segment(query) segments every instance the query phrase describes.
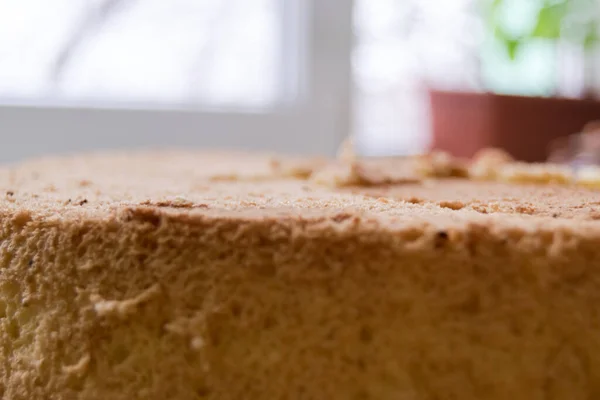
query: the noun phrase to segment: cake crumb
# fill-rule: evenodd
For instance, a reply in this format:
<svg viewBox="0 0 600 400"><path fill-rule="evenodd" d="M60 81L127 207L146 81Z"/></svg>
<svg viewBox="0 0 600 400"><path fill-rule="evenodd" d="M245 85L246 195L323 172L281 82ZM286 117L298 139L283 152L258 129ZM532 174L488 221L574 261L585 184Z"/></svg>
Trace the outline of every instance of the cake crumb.
<svg viewBox="0 0 600 400"><path fill-rule="evenodd" d="M415 159L416 172L423 177L437 178L458 177L464 178L468 175L468 171L464 162L446 152L440 151L434 151L425 155L417 156Z"/></svg>
<svg viewBox="0 0 600 400"><path fill-rule="evenodd" d="M465 207L466 206L464 202L458 201L442 201L437 204L441 207L446 208L448 208L454 210L459 210Z"/></svg>
<svg viewBox="0 0 600 400"><path fill-rule="evenodd" d="M513 183L559 184L571 184L574 180L573 172L570 167L556 164L542 164L544 163L534 164L522 163L514 163L502 165L497 172L498 181Z"/></svg>
<svg viewBox="0 0 600 400"><path fill-rule="evenodd" d="M514 160L508 153L503 150L495 148L485 148L476 153L468 169L468 174L470 178L480 180L492 180L496 178L498 170L501 166L514 162Z"/></svg>
<svg viewBox="0 0 600 400"><path fill-rule="evenodd" d="M191 339L190 344L191 348L194 350L200 350L204 347L205 343L202 337L196 336L195 336Z"/></svg>
<svg viewBox="0 0 600 400"><path fill-rule="evenodd" d="M355 150L355 142L353 136L348 136L342 143L338 149L337 154L337 158L341 161L348 163L355 161L357 157Z"/></svg>
<svg viewBox="0 0 600 400"><path fill-rule="evenodd" d="M592 188L600 189L600 166L593 166L589 166L581 167L576 173L575 182L577 185Z"/></svg>
<svg viewBox="0 0 600 400"><path fill-rule="evenodd" d="M89 353L84 354L75 364L63 366L62 369L63 373L67 374L71 374L80 376L86 373L88 369L90 363L91 357Z"/></svg>
<svg viewBox="0 0 600 400"><path fill-rule="evenodd" d="M98 294L93 294L90 296L90 300L93 304L94 309L98 315L102 317L111 316L115 316L121 318L125 318L134 313L139 305L148 301L157 296L160 292L160 287L157 283L150 287L138 295L130 299L122 300L104 300Z"/></svg>

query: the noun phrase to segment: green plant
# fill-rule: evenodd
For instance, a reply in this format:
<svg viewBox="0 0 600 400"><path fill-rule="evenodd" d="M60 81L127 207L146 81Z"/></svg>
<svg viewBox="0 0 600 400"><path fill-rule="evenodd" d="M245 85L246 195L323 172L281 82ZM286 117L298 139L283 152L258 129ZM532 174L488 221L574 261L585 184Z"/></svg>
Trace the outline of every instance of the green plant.
<svg viewBox="0 0 600 400"><path fill-rule="evenodd" d="M595 46L600 40L598 33L599 23L598 19L600 3L598 0L519 0L524 3L509 0L484 0L484 19L486 23L486 27L504 46L510 59L514 60L523 45L533 39L544 39L556 41L563 40L570 43L583 46L587 50ZM518 3L521 7L525 3L533 11L530 23L523 29L510 29L508 17L519 11L514 8Z"/></svg>

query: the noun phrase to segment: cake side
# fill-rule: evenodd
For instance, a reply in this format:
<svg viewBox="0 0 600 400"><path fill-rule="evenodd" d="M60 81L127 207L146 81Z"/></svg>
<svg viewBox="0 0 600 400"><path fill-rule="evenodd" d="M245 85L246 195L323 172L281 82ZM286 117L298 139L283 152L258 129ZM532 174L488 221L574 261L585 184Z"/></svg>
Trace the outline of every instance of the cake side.
<svg viewBox="0 0 600 400"><path fill-rule="evenodd" d="M595 306L599 301L600 227L595 218L595 191L552 185L526 185L431 178L395 183L384 181L380 186L332 188L307 180L307 163L293 168L263 156L246 159L207 158L194 153L157 157L147 153L129 157L103 156L34 162L0 171L0 278L0 395L8 399L292 399L296 398L369 399L586 399L600 396L599 316ZM246 163L259 166L260 174L244 170Z"/></svg>
<svg viewBox="0 0 600 400"><path fill-rule="evenodd" d="M600 320L595 309L600 294L598 277L600 231L591 223L575 231L564 225L506 224L457 223L450 220L438 225L419 222L385 226L376 218L344 214L303 218L257 217L187 215L144 206L124 209L107 219L72 221L29 219L15 215L2 217L2 253L0 341L3 353L0 385L5 399L73 398L90 399L216 399L363 398L423 398L504 399L591 398L600 393L598 324Z"/></svg>

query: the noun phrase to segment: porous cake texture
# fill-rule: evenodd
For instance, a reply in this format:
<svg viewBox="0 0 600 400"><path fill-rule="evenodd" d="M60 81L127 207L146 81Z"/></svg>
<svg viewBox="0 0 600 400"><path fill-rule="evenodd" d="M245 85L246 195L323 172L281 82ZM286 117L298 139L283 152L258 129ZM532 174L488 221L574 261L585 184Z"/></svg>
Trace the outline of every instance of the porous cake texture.
<svg viewBox="0 0 600 400"><path fill-rule="evenodd" d="M130 154L104 154L34 161L0 169L0 398L10 400L202 399L219 400L335 399L372 400L591 400L600 396L600 193L568 179L541 179L543 166L523 166L497 156L498 164L466 164L440 156L378 162L279 159L264 155L175 152L146 152ZM548 176L556 177L556 167L548 168Z"/></svg>

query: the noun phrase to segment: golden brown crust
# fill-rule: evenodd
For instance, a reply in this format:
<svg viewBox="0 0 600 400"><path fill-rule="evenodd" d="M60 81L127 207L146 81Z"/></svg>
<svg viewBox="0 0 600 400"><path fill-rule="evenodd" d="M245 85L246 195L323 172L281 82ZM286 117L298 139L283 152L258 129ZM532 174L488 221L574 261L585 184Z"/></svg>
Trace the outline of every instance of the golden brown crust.
<svg viewBox="0 0 600 400"><path fill-rule="evenodd" d="M502 399L529 400L593 398L600 392L600 349L597 306L600 289L600 224L594 214L599 192L556 185L518 185L494 182L480 183L462 179L422 179L418 182L332 189L308 180L284 178L269 156L143 153L129 156L111 155L34 162L0 171L0 397L8 399L297 399ZM234 178L215 182L215 175Z"/></svg>

